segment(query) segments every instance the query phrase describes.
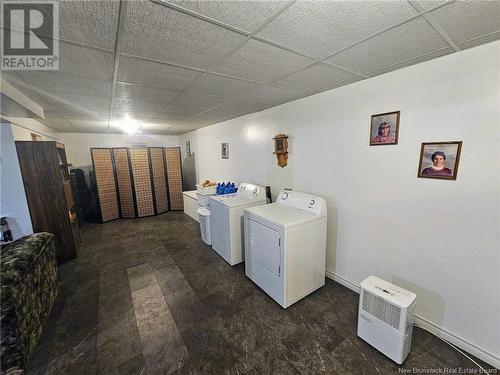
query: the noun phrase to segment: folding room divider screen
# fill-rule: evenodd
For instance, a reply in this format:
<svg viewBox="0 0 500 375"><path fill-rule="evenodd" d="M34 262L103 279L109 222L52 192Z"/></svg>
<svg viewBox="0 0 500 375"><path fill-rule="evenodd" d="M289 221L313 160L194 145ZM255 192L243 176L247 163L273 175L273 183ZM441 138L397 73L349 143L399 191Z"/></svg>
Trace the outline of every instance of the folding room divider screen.
<svg viewBox="0 0 500 375"><path fill-rule="evenodd" d="M114 220L120 217L115 179L111 149L107 148L93 148L91 151L91 155L98 192L99 202L102 220L104 222Z"/></svg>
<svg viewBox="0 0 500 375"><path fill-rule="evenodd" d="M166 173L164 162L163 148L159 147L149 147L152 175L155 199L156 207L158 214L168 211L169 207L168 207L167 184L165 177Z"/></svg>
<svg viewBox="0 0 500 375"><path fill-rule="evenodd" d="M98 197L102 221L104 222L120 218L134 218L154 215L166 212L170 210L183 210L182 187L182 174L180 152L180 148L146 147L129 148L123 147L115 148L90 148L96 178Z"/></svg>
<svg viewBox="0 0 500 375"><path fill-rule="evenodd" d="M165 156L167 168L167 175L169 192L170 202L170 209L175 210L183 210L182 182L182 176L181 159L180 148L165 148Z"/></svg>
<svg viewBox="0 0 500 375"><path fill-rule="evenodd" d="M155 210L153 196L149 158L149 153L147 148L130 148L130 156L132 172L134 184L136 205L137 205L137 216L140 217L150 216L155 214Z"/></svg>
<svg viewBox="0 0 500 375"><path fill-rule="evenodd" d="M113 154L115 166L115 172L118 188L121 213L121 218L136 218L136 212L133 187L131 173L130 160L129 153L127 148L113 148Z"/></svg>

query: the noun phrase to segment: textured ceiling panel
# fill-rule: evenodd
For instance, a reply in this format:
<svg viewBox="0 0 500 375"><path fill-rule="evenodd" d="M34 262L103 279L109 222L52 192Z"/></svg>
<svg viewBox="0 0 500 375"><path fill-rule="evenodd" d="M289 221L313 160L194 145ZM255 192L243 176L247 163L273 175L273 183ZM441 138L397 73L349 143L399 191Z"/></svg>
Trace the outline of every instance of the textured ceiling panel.
<svg viewBox="0 0 500 375"><path fill-rule="evenodd" d="M439 24L453 40L456 43L462 43L489 33L500 31L500 2L497 0L478 0L474 1L459 1L449 4L430 13Z"/></svg>
<svg viewBox="0 0 500 375"><path fill-rule="evenodd" d="M241 96L244 100L271 105L280 104L298 97L301 93L299 91L289 90L277 87L269 86L261 86L257 88L248 92L246 92Z"/></svg>
<svg viewBox="0 0 500 375"><path fill-rule="evenodd" d="M122 51L137 55L153 58L168 62L205 69L213 65L227 53L241 43L246 38L241 35L225 29L154 3L134 1L129 3L124 36L122 46Z"/></svg>
<svg viewBox="0 0 500 375"><path fill-rule="evenodd" d="M364 78L360 76L321 62L305 68L312 60L254 39L247 40L239 33L150 1L129 1L127 7L114 101L112 119L115 123L128 114L144 124L144 131L156 134L176 134L257 111L311 94L345 85ZM343 49L327 61L352 71L374 76L454 52L443 38L421 17L398 26L360 43L364 39L413 17L419 13L408 1L297 1L292 4L285 1L193 0L164 0L224 23L250 32L255 31L287 4L292 5L267 25L258 35L316 58L326 57ZM92 132L117 133L117 128L108 129L109 108L115 58L114 53L117 31L119 2L111 1L69 1L60 3L60 33L62 38L96 47L90 48L60 41L60 70L56 72L2 72L3 77L44 107L48 118L43 122L61 132ZM431 10L430 19L462 49L500 39L500 6L498 0L453 1L449 0L411 0L417 9ZM177 64L181 67L150 61L146 58ZM272 85L259 85L248 80L268 83L273 81ZM205 74L201 71L214 67L215 72ZM145 57L136 59L127 53Z"/></svg>
<svg viewBox="0 0 500 375"><path fill-rule="evenodd" d="M180 121L185 120L190 117L190 115L174 113L154 112L145 112L135 111L131 113L129 112L114 112L112 118L112 122L117 122L122 120L126 114L130 117L139 122L144 123L171 123Z"/></svg>
<svg viewBox="0 0 500 375"><path fill-rule="evenodd" d="M179 94L179 92L167 90L146 87L129 85L121 84L116 85L115 98L121 99L132 100L139 100L143 101L150 102L168 103Z"/></svg>
<svg viewBox="0 0 500 375"><path fill-rule="evenodd" d="M308 92L312 90L320 90L328 88L348 79L353 79L359 76L357 76L352 74L325 64L320 63L295 73L276 82L276 85L298 90L304 92Z"/></svg>
<svg viewBox="0 0 500 375"><path fill-rule="evenodd" d="M231 98L251 89L258 87L258 85L254 83L231 78L218 76L210 74L207 74L201 79L189 88L188 92L196 94L217 95L215 96L227 97Z"/></svg>
<svg viewBox="0 0 500 375"><path fill-rule="evenodd" d="M70 120L73 126L69 132L84 133L109 133L113 132L116 133L116 130L108 129L108 120L97 120L90 118L74 118Z"/></svg>
<svg viewBox="0 0 500 375"><path fill-rule="evenodd" d="M215 72L262 82L272 81L299 69L312 62L312 60L262 42L252 39L247 42L240 48L214 69Z"/></svg>
<svg viewBox="0 0 500 375"><path fill-rule="evenodd" d="M108 116L110 97L102 97L82 95L63 93L65 94L55 93L51 93L51 99L58 98L57 102L53 102L52 105L56 111L62 114L75 113L87 116L98 117Z"/></svg>
<svg viewBox="0 0 500 375"><path fill-rule="evenodd" d="M48 111L45 111L45 118L44 120L40 120L40 122L53 129L59 132L68 132L74 130L71 123L68 120L57 113Z"/></svg>
<svg viewBox="0 0 500 375"><path fill-rule="evenodd" d="M159 123L143 123L142 126L142 130L144 131L148 131L148 133L154 134L155 131L164 131L176 125L174 124L176 123L161 122Z"/></svg>
<svg viewBox="0 0 500 375"><path fill-rule="evenodd" d="M195 120L200 122L207 121L209 122L215 119L218 121L222 121L228 119L237 117L242 115L259 111L267 107L266 105L262 104L238 100L235 100L224 104L195 118Z"/></svg>
<svg viewBox="0 0 500 375"><path fill-rule="evenodd" d="M155 102L132 101L132 100L115 99L113 102L113 109L125 113L130 113L133 115L136 111L141 112L162 112L167 113L188 114L193 115L197 114L201 112L206 108L194 106L181 105L175 104L167 104Z"/></svg>
<svg viewBox="0 0 500 375"><path fill-rule="evenodd" d="M358 72L364 73L394 64L412 58L444 48L449 46L441 36L422 18L417 19L407 23L342 52L327 60L328 61Z"/></svg>
<svg viewBox="0 0 500 375"><path fill-rule="evenodd" d="M66 39L104 48L114 51L118 23L119 5L119 1L59 1L59 25L60 37Z"/></svg>
<svg viewBox="0 0 500 375"><path fill-rule="evenodd" d="M59 72L64 74L104 81L112 81L114 62L114 54L88 48L73 45L66 43L60 42L59 49L60 49Z"/></svg>
<svg viewBox="0 0 500 375"><path fill-rule="evenodd" d="M119 111L124 112L144 111L161 112L167 112L166 109L168 105L163 103L153 102L134 101L130 100L117 99L115 98L113 102L113 108Z"/></svg>
<svg viewBox="0 0 500 375"><path fill-rule="evenodd" d="M176 98L172 102L172 104L191 106L202 107L207 109L220 104L228 100L227 98L222 98L214 96L197 95L193 94L182 93Z"/></svg>
<svg viewBox="0 0 500 375"><path fill-rule="evenodd" d="M405 1L298 1L279 16L261 31L259 35L297 50L318 58L325 57L347 46L391 25L396 24L416 14L416 10Z"/></svg>
<svg viewBox="0 0 500 375"><path fill-rule="evenodd" d="M168 2L178 5L214 19L250 32L254 31L262 24L275 12L285 5L288 1L252 1L241 1L229 0L215 1L199 0L179 1L169 0Z"/></svg>
<svg viewBox="0 0 500 375"><path fill-rule="evenodd" d="M375 76L399 69L416 64L423 62L449 54L454 52L453 48L449 47L442 50L438 51L401 62L390 66L384 67L368 73L367 74L371 76Z"/></svg>
<svg viewBox="0 0 500 375"><path fill-rule="evenodd" d="M456 0L413 0L425 10L428 10L442 4L446 3L450 3Z"/></svg>
<svg viewBox="0 0 500 375"><path fill-rule="evenodd" d="M203 73L197 71L175 67L159 63L121 56L118 75L118 81L138 84L143 86L178 91L182 91L191 83Z"/></svg>
<svg viewBox="0 0 500 375"><path fill-rule="evenodd" d="M109 82L94 80L86 78L83 78L46 71L25 71L17 74L22 82L37 91L52 91L72 93L85 95L108 96L111 94L111 83Z"/></svg>

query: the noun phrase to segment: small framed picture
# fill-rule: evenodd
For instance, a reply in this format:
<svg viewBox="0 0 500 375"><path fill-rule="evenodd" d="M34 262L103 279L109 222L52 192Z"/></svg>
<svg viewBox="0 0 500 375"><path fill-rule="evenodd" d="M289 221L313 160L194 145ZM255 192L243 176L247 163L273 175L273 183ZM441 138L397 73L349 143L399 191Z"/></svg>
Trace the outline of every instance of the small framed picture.
<svg viewBox="0 0 500 375"><path fill-rule="evenodd" d="M451 141L449 142L436 142L422 143L421 148L418 170L418 177L427 178L441 179L456 180L462 144L462 141Z"/></svg>
<svg viewBox="0 0 500 375"><path fill-rule="evenodd" d="M221 143L221 155L222 159L229 159L229 143Z"/></svg>
<svg viewBox="0 0 500 375"><path fill-rule="evenodd" d="M394 111L396 112L391 112L373 115L371 116L370 137L370 146L379 145L394 145L398 144L398 139L400 116L400 111Z"/></svg>

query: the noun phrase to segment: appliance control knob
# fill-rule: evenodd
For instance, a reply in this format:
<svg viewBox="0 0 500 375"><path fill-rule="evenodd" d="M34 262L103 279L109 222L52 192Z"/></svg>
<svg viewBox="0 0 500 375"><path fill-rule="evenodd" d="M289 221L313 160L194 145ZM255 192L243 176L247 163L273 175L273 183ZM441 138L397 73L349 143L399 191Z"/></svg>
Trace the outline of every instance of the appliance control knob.
<svg viewBox="0 0 500 375"><path fill-rule="evenodd" d="M288 193L287 192L283 192L282 195L282 199L285 200L288 198Z"/></svg>
<svg viewBox="0 0 500 375"><path fill-rule="evenodd" d="M310 206L313 206L315 204L315 200L313 199L311 199L311 201L309 203Z"/></svg>

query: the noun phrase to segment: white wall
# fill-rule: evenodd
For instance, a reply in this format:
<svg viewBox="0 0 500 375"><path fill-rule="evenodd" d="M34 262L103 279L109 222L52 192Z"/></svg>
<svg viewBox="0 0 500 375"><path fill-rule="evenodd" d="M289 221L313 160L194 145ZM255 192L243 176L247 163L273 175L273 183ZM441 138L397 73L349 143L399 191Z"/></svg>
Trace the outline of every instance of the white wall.
<svg viewBox="0 0 500 375"><path fill-rule="evenodd" d="M33 233L31 220L23 183L15 145L14 137L11 124L3 123L0 126L0 138L1 142L0 157L1 186L0 191L1 200L0 211L0 217L6 217L14 239Z"/></svg>
<svg viewBox="0 0 500 375"><path fill-rule="evenodd" d="M60 133L60 141L65 145L66 155L69 163L71 163L76 167L84 167L92 165L90 150L91 147L129 147L133 144L146 144L150 146L175 147L179 146L178 136L158 135L138 135L116 134L100 134L78 133Z"/></svg>
<svg viewBox="0 0 500 375"><path fill-rule="evenodd" d="M196 155L198 180L211 179L245 181L271 186L274 194L287 187L324 196L328 203L328 220L327 271L345 284L356 286L369 275L376 275L416 292L419 321L496 366L500 367L500 300L498 292L500 285L499 194L500 190L499 165L500 42L495 42L417 65L195 131L180 137L182 148L189 139ZM463 140L462 154L457 181L416 178L421 142ZM399 145L369 147L369 127L371 114L401 110ZM290 153L287 168L278 167L273 151L273 136L278 133L289 134ZM220 142L230 142L230 160L221 160Z"/></svg>

